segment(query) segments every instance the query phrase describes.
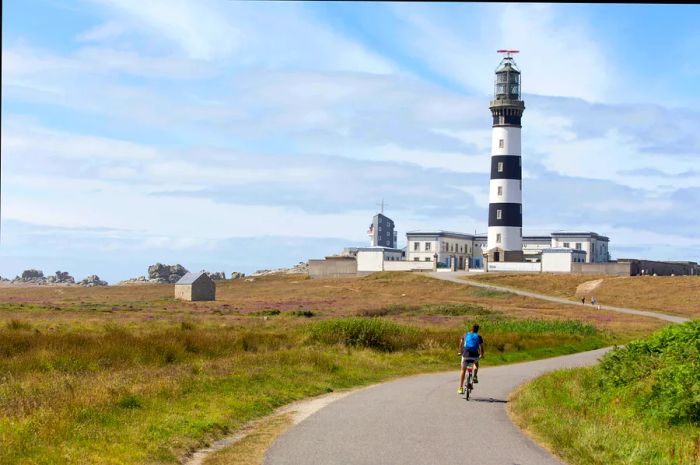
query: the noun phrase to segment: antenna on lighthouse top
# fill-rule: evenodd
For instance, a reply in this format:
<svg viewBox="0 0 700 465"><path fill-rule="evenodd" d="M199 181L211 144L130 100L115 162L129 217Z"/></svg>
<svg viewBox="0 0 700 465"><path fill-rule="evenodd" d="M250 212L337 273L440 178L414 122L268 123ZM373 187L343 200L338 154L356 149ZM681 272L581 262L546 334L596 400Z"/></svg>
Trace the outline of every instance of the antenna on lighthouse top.
<svg viewBox="0 0 700 465"><path fill-rule="evenodd" d="M500 49L496 51L498 52L496 53L506 54L506 58L510 58L512 54L516 54L519 53L519 50Z"/></svg>

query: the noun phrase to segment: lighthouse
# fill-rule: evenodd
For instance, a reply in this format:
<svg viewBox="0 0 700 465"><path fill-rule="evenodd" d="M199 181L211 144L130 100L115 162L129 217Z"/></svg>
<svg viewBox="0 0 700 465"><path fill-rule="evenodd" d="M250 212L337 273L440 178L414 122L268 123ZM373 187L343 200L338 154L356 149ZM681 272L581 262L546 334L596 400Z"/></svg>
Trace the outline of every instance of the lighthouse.
<svg viewBox="0 0 700 465"><path fill-rule="evenodd" d="M522 241L522 174L521 151L521 119L525 107L521 97L521 73L513 58L518 50L499 50L504 56L495 71L494 99L490 103L490 109L493 117L489 203L488 236L486 255L489 262L516 262L523 261Z"/></svg>

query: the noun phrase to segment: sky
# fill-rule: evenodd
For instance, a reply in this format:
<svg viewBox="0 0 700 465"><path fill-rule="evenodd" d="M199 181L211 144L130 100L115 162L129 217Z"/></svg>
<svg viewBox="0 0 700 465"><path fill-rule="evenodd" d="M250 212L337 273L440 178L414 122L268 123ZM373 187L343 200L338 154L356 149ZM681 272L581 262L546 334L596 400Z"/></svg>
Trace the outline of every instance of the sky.
<svg viewBox="0 0 700 465"><path fill-rule="evenodd" d="M609 237L612 258L700 260L700 79L698 5L600 5L572 4L240 2L217 0L13 0L3 1L0 276L11 278L29 268L68 271L79 280L92 273L112 282L146 274L148 265L158 262L228 273L286 266L338 252L348 246L368 245L367 228L383 199L386 214L395 220L402 247L408 230L430 229L485 233L487 226L491 119L488 107L500 48L517 48L525 106L522 134L524 235L562 230L594 231Z"/></svg>

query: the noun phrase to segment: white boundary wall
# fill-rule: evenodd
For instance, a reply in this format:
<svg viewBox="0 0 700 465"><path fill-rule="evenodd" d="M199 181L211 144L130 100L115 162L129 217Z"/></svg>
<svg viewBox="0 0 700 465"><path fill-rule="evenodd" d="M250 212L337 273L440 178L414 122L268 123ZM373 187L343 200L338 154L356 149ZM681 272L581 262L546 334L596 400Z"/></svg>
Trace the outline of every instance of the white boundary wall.
<svg viewBox="0 0 700 465"><path fill-rule="evenodd" d="M384 271L432 271L434 263L433 262L417 261L384 261Z"/></svg>
<svg viewBox="0 0 700 465"><path fill-rule="evenodd" d="M488 262L488 272L503 272L507 271L520 272L541 272L541 263L519 262Z"/></svg>

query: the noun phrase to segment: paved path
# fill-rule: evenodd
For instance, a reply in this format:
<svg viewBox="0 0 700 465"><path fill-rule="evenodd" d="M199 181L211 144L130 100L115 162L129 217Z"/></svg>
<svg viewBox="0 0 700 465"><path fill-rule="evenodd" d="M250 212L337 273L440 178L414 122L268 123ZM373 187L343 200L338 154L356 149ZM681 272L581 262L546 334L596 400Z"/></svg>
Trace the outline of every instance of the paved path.
<svg viewBox="0 0 700 465"><path fill-rule="evenodd" d="M501 465L563 465L526 437L510 421L505 409L506 396L518 385L553 369L594 364L607 348L594 351L514 365L484 368L480 372L480 381L468 402L456 393L459 382L459 371L415 376L377 385L354 393L327 406L281 436L267 453L264 465L449 465L456 464Z"/></svg>
<svg viewBox="0 0 700 465"><path fill-rule="evenodd" d="M456 393L459 380L459 372L414 376L366 388L339 400L320 410L278 438L266 455L264 465L441 465L464 464L493 465L563 465L559 461L529 439L511 423L505 409L507 396L520 384L551 370L594 364L607 349L525 363L481 369L479 381L469 403ZM471 285L569 305L583 305L565 299L465 280L466 273L452 273L434 272L430 276L466 285ZM601 309L656 318L677 323L688 319L660 313L601 305Z"/></svg>
<svg viewBox="0 0 700 465"><path fill-rule="evenodd" d="M569 305L586 306L590 308L591 304L584 304L566 299L528 291L518 290L506 287L487 284L472 280L464 279L470 275L466 272L433 272L428 274L434 278L477 287L500 291L504 291L523 296ZM655 318L675 323L682 323L690 320L686 319L688 318L655 312L604 305L600 305L601 309L622 313L637 315Z"/></svg>

